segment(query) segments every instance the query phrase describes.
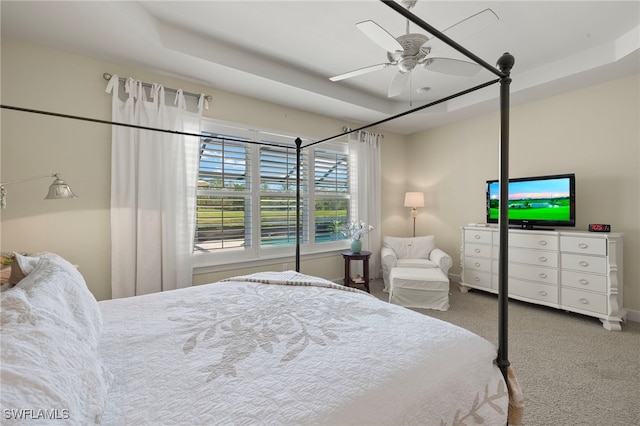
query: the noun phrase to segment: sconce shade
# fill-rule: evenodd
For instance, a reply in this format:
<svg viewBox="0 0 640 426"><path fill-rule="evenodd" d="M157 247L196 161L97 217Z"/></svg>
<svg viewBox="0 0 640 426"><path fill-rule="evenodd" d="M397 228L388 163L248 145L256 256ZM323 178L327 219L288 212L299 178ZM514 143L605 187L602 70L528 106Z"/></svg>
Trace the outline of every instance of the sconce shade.
<svg viewBox="0 0 640 426"><path fill-rule="evenodd" d="M405 197L404 206L407 207L424 207L424 194L421 192L406 192Z"/></svg>
<svg viewBox="0 0 640 426"><path fill-rule="evenodd" d="M57 173L47 175L37 176L4 182L0 182L0 208L4 209L6 206L7 191L5 187L12 184L44 178L49 178L53 177L55 178L54 182L50 185L48 193L45 199L64 199L77 198L77 197L68 186L65 181L61 179L58 173Z"/></svg>
<svg viewBox="0 0 640 426"><path fill-rule="evenodd" d="M45 199L61 199L78 198L72 191L66 182L55 175L56 178L54 182L50 185L48 193Z"/></svg>

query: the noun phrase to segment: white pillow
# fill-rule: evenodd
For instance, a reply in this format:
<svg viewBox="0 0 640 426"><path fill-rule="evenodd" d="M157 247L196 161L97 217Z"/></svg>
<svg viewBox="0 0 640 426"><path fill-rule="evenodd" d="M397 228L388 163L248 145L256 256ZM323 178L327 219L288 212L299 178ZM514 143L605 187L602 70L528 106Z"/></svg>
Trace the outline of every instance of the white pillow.
<svg viewBox="0 0 640 426"><path fill-rule="evenodd" d="M1 349L0 378L2 382L2 391L0 398L4 420L11 410L33 409L33 417L38 414L37 409L45 410L63 418L66 424L91 424L99 422L112 376L104 366L99 355L98 348L102 326L102 318L97 302L87 288L82 276L70 263L56 255L44 254L38 256L37 264L16 286L1 293L1 305L0 320L2 344Z"/></svg>

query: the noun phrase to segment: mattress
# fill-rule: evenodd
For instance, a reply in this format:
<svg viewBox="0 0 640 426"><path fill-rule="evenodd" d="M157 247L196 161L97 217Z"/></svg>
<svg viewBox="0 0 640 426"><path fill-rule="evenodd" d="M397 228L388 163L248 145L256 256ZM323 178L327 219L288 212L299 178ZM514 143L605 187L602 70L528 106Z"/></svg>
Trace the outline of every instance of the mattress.
<svg viewBox="0 0 640 426"><path fill-rule="evenodd" d="M240 425L263 424L279 425L470 424L507 424L508 390L495 362L496 349L493 344L464 329L380 300L362 291L294 272L260 273L209 284L134 297L98 302L104 325L98 349L103 363L113 377L100 423L108 425L170 424L175 425Z"/></svg>

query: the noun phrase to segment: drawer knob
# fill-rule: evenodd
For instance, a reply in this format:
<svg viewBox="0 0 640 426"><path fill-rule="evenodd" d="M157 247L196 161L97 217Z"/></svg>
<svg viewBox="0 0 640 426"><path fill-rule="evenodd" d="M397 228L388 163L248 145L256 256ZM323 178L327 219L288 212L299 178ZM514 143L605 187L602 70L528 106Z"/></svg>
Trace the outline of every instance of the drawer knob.
<svg viewBox="0 0 640 426"><path fill-rule="evenodd" d="M540 256L539 259L541 262L547 262L548 259L546 257L542 256Z"/></svg>
<svg viewBox="0 0 640 426"><path fill-rule="evenodd" d="M474 236L475 239L479 239L482 237L478 234L477 234L475 235Z"/></svg>
<svg viewBox="0 0 640 426"><path fill-rule="evenodd" d="M473 264L477 267L480 267L482 265L478 262L476 262Z"/></svg>
<svg viewBox="0 0 640 426"><path fill-rule="evenodd" d="M590 303L589 302L588 300L584 298L580 298L579 300L581 303L586 305Z"/></svg>
<svg viewBox="0 0 640 426"><path fill-rule="evenodd" d="M581 278L579 281L580 284L584 285L588 285L589 283L589 281L587 279Z"/></svg>
<svg viewBox="0 0 640 426"><path fill-rule="evenodd" d="M537 293L541 296L546 296L549 294L546 291L542 290Z"/></svg>
<svg viewBox="0 0 640 426"><path fill-rule="evenodd" d="M547 241L545 240L539 240L539 244L543 246L546 246L547 245Z"/></svg>
<svg viewBox="0 0 640 426"><path fill-rule="evenodd" d="M480 253L482 251L478 248L477 248L473 251L476 253Z"/></svg>
<svg viewBox="0 0 640 426"><path fill-rule="evenodd" d="M540 273L539 276L541 278L547 278L547 274L545 273Z"/></svg>
<svg viewBox="0 0 640 426"><path fill-rule="evenodd" d="M584 243L580 243L579 246L579 248L585 249L588 248L588 244Z"/></svg>
<svg viewBox="0 0 640 426"><path fill-rule="evenodd" d="M474 276L474 281L477 282L481 281L480 280L480 278L476 276L475 278Z"/></svg>
<svg viewBox="0 0 640 426"><path fill-rule="evenodd" d="M588 265L590 264L586 261L583 260L579 262L580 265L584 267L590 266Z"/></svg>

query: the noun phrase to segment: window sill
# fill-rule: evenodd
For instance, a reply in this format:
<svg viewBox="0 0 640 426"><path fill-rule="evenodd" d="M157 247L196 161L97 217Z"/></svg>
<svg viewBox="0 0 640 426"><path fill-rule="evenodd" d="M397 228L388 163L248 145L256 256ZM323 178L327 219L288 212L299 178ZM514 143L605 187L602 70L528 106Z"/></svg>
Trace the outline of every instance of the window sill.
<svg viewBox="0 0 640 426"><path fill-rule="evenodd" d="M195 265L193 271L193 275L199 275L225 271L236 270L272 265L281 265L282 270L295 270L295 254L288 255L278 254L279 255L263 256L259 258L228 260L221 264ZM349 248L345 246L346 247L313 252L301 253L300 257L301 261L304 261L329 257L339 256L341 252Z"/></svg>

